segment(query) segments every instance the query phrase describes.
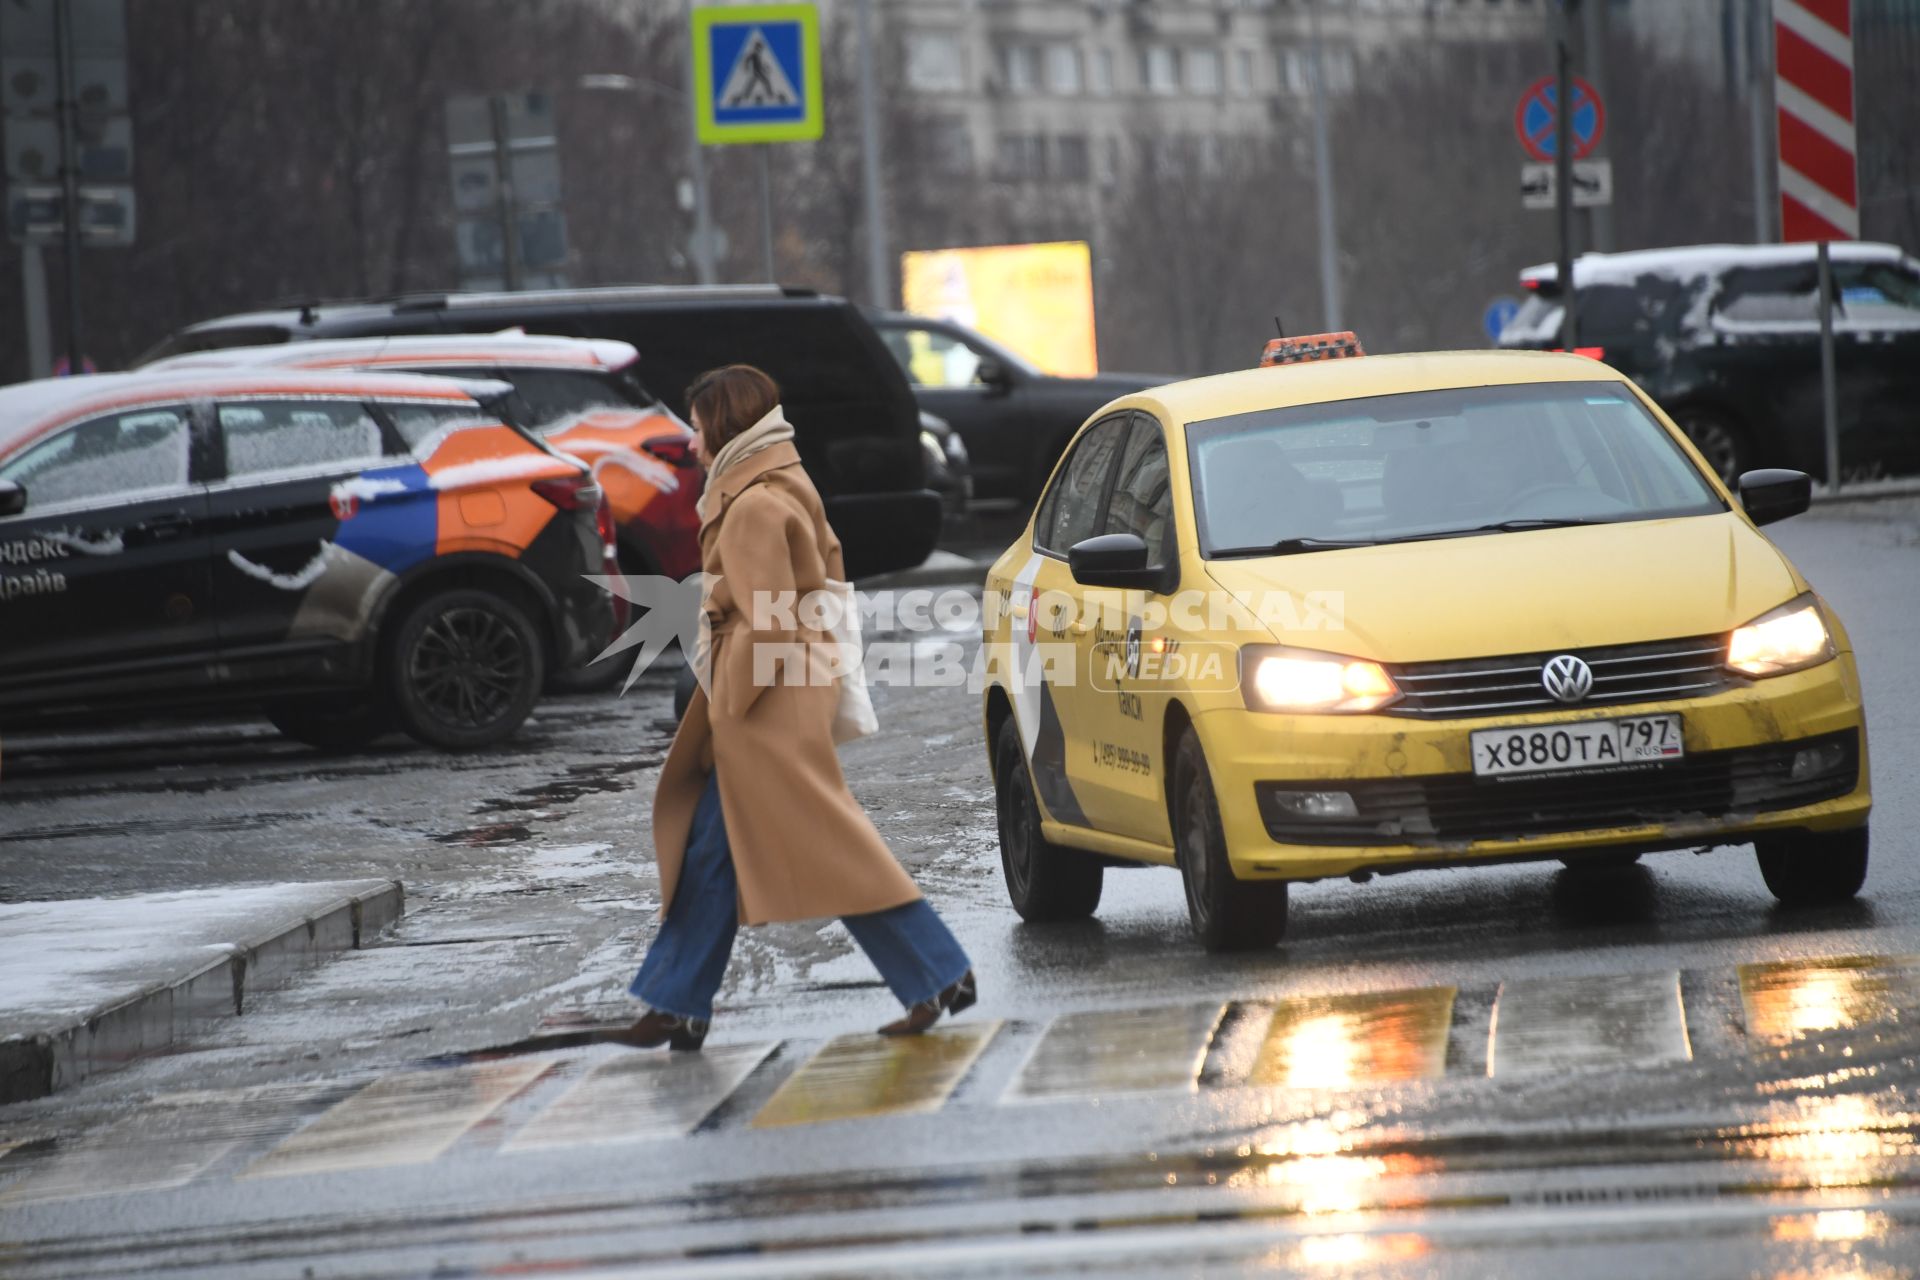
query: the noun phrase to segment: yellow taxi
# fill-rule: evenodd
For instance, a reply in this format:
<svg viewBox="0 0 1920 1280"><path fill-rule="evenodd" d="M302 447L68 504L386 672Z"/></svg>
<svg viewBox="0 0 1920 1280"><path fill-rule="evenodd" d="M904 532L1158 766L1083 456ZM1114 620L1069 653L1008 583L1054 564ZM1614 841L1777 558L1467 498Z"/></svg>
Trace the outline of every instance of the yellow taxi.
<svg viewBox="0 0 1920 1280"><path fill-rule="evenodd" d="M1262 367L1163 386L1113 401L1082 427L1048 482L1027 528L986 577L980 675L1005 877L1015 910L1031 921L1086 916L1097 908L1105 866L1144 863L1180 868L1194 934L1213 951L1270 945L1284 933L1289 882L1528 859L1620 865L1651 851L1754 843L1765 884L1789 905L1852 897L1867 874L1870 791L1861 686L1842 622L1758 526L1806 510L1812 482L1799 471L1748 471L1730 492L1669 418L1620 373L1585 356L1501 351L1364 357L1350 334L1272 343Z"/></svg>

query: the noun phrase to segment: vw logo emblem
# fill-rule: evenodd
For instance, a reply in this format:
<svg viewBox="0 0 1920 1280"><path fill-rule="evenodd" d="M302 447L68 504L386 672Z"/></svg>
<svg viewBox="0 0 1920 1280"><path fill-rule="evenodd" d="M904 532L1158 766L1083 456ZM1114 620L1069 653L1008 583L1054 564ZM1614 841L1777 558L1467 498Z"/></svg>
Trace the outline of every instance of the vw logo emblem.
<svg viewBox="0 0 1920 1280"><path fill-rule="evenodd" d="M1563 654L1550 659L1542 670L1541 683L1546 692L1557 701L1564 703L1578 702L1588 697L1593 689L1593 674L1588 664L1578 657L1570 654Z"/></svg>

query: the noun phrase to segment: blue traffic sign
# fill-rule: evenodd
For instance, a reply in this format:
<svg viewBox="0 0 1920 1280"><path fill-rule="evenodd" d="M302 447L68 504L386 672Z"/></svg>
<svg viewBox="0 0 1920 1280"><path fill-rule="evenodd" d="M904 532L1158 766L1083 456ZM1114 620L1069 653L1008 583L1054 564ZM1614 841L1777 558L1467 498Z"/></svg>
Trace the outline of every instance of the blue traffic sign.
<svg viewBox="0 0 1920 1280"><path fill-rule="evenodd" d="M1515 113L1515 130L1522 147L1533 160L1547 163L1555 158L1558 111L1558 83L1550 76L1536 81L1522 95ZM1604 106L1597 92L1584 79L1574 78L1572 82L1572 112L1569 124L1573 159L1584 159L1591 155L1604 135L1606 118Z"/></svg>
<svg viewBox="0 0 1920 1280"><path fill-rule="evenodd" d="M1497 343L1505 328L1517 314L1521 305L1515 298L1501 295L1489 303L1483 315L1483 326L1490 340Z"/></svg>
<svg viewBox="0 0 1920 1280"><path fill-rule="evenodd" d="M696 91L699 109L698 132L703 143L748 143L818 139L823 131L818 13L811 3L695 8L693 28Z"/></svg>

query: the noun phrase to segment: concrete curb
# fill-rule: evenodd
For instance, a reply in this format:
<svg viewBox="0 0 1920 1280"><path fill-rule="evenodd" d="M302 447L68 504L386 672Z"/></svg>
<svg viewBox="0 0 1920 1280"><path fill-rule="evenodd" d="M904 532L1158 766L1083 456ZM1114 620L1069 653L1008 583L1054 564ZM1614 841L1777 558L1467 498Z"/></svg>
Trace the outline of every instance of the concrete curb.
<svg viewBox="0 0 1920 1280"><path fill-rule="evenodd" d="M227 955L185 975L159 979L132 995L95 1008L63 1028L0 1041L0 1104L39 1098L193 1037L215 1020L242 1013L248 991L271 989L311 962L335 952L361 948L377 934L392 926L404 914L404 885L388 880L382 887L349 895L303 917L285 920L252 937L223 945Z"/></svg>

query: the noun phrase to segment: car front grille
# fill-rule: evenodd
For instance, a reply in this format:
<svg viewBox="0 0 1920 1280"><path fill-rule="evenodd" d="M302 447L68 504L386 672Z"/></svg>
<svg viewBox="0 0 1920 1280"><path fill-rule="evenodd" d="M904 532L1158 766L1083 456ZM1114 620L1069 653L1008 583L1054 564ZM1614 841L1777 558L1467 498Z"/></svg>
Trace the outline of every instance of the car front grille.
<svg viewBox="0 0 1920 1280"><path fill-rule="evenodd" d="M1722 665L1727 647L1725 636L1709 635L1639 644L1476 659L1391 665L1387 668L1405 696L1383 711L1388 714L1436 719L1517 713L1566 707L1542 687L1544 665L1559 653L1571 653L1586 662L1594 674L1593 691L1577 706L1614 705L1701 696L1730 687L1735 679Z"/></svg>
<svg viewBox="0 0 1920 1280"><path fill-rule="evenodd" d="M1634 768L1532 777L1480 778L1467 773L1408 778L1256 784L1256 800L1269 836L1281 843L1329 845L1426 845L1594 830L1789 809L1845 795L1857 786L1859 762L1858 732L1850 731L1778 744L1696 754L1675 762ZM1279 804L1279 795L1307 790L1342 790L1352 797L1358 813L1350 818L1307 818L1292 813ZM1837 763L1813 777L1795 780L1791 770L1798 751L1839 743Z"/></svg>

